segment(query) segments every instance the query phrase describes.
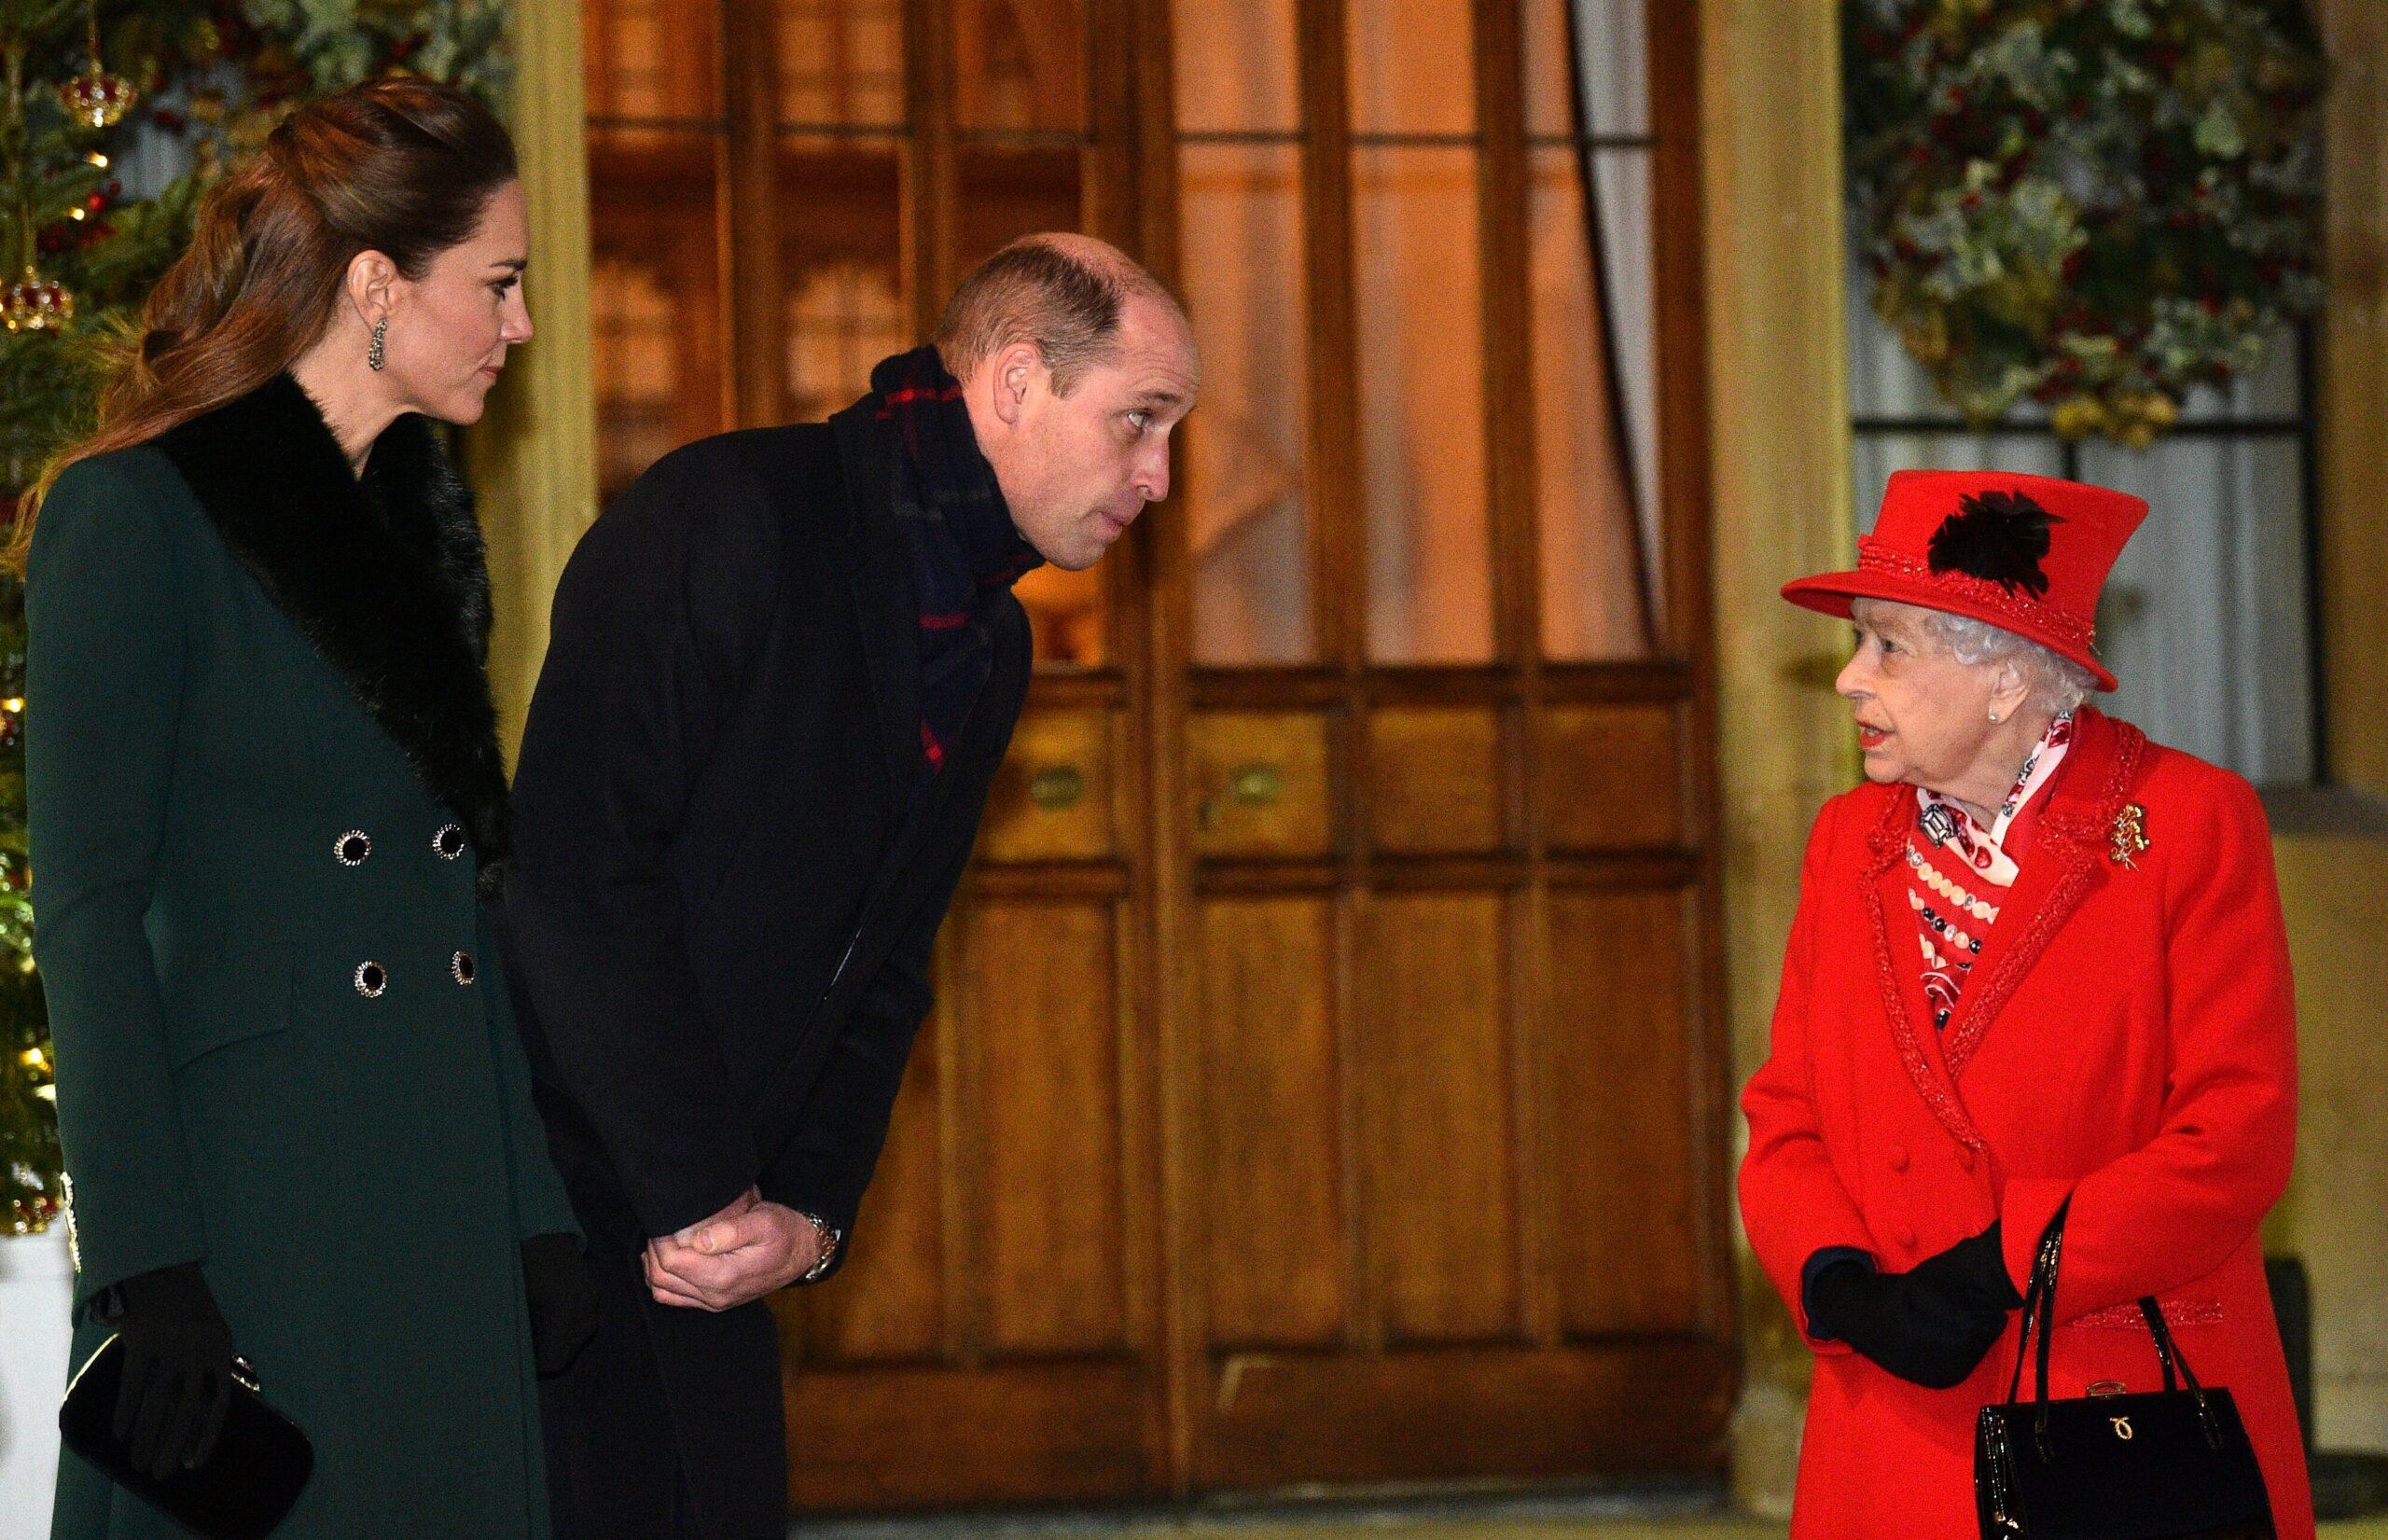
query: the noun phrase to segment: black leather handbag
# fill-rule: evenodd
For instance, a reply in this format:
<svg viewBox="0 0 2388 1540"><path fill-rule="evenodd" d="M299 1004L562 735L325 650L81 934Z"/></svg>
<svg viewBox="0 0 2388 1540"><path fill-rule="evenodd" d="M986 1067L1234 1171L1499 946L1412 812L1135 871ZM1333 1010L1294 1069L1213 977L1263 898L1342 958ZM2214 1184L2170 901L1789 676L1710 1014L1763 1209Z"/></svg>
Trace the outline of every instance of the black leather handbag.
<svg viewBox="0 0 2388 1540"><path fill-rule="evenodd" d="M298 1425L265 1401L246 1361L235 1360L233 1386L221 1435L205 1463L156 1478L133 1465L127 1444L113 1435L113 1417L126 1364L122 1339L111 1335L74 1376L61 1408L60 1425L66 1447L205 1540L263 1540L289 1513L312 1472L312 1448Z"/></svg>
<svg viewBox="0 0 2388 1540"><path fill-rule="evenodd" d="M2163 1375L2162 1392L2132 1394L2112 1381L2095 1385L2085 1398L2049 1400L2048 1373L2053 1305L2065 1215L2061 1210L2044 1236L2022 1308L2023 1331L2006 1402L1984 1407L1978 1420L1975 1477L1979 1530L1983 1540L2274 1540L2275 1533L2262 1473L2228 1389L2201 1387L2151 1297L2138 1302L2151 1331ZM2031 1402L2018 1400L2026 1353L2035 1351L2036 1389Z"/></svg>

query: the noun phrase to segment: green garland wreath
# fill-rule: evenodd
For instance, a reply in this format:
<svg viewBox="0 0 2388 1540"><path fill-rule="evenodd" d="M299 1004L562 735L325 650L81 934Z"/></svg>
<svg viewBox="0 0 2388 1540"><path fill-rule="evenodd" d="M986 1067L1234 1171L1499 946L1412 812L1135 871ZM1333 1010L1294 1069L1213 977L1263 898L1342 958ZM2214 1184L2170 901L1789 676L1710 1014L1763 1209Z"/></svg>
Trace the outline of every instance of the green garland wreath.
<svg viewBox="0 0 2388 1540"><path fill-rule="evenodd" d="M1873 303L1952 405L1978 425L1996 420L2025 396L2048 407L2055 430L2071 439L2096 434L2143 448L2172 423L2192 387L2224 383L2258 367L2269 342L2319 304L2321 47L2302 0L1843 0L1847 161L1855 245L1873 281Z"/></svg>

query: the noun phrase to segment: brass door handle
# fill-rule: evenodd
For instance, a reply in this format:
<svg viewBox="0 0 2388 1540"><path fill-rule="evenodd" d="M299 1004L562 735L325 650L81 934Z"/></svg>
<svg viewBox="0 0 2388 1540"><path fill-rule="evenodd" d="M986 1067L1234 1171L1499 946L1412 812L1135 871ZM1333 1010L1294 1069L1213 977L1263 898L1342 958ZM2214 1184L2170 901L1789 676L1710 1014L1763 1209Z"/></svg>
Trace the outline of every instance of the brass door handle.
<svg viewBox="0 0 2388 1540"><path fill-rule="evenodd" d="M1225 787L1219 793L1204 799L1197 809L1198 827L1207 830L1216 827L1228 804L1250 808L1272 806L1283 798L1286 781L1281 766L1255 761L1235 768L1229 774Z"/></svg>
<svg viewBox="0 0 2388 1540"><path fill-rule="evenodd" d="M1240 767L1232 772L1229 783L1230 797L1241 805L1257 807L1271 805L1281 799L1284 789L1284 776L1281 768L1272 764L1254 763Z"/></svg>
<svg viewBox="0 0 2388 1540"><path fill-rule="evenodd" d="M1042 767L1031 777L1028 790L1031 799L1037 807L1048 812L1065 811L1082 799L1086 789L1086 776L1076 766L1063 764Z"/></svg>

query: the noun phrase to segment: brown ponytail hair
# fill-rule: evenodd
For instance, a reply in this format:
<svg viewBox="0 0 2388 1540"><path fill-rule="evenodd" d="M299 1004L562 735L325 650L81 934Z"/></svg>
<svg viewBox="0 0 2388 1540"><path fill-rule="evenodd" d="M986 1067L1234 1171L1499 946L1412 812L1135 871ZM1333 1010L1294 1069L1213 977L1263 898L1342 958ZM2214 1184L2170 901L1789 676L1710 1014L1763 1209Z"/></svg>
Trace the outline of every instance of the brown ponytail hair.
<svg viewBox="0 0 2388 1540"><path fill-rule="evenodd" d="M417 76L371 81L300 106L271 132L261 154L207 193L196 216L194 238L146 298L139 337L117 360L101 395L96 431L57 454L24 495L7 560L21 572L41 500L62 471L80 460L145 443L190 419L247 395L290 366L325 333L340 302L349 264L361 251L381 251L410 279L419 279L437 254L471 237L491 197L518 175L512 142L488 108L458 90Z"/></svg>

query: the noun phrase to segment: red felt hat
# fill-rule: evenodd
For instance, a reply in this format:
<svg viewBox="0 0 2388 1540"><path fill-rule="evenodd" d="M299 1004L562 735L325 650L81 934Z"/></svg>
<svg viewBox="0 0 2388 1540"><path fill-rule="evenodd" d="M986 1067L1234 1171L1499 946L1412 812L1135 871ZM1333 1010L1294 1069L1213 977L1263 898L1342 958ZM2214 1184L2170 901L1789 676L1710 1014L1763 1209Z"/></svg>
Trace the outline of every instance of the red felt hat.
<svg viewBox="0 0 2388 1540"><path fill-rule="evenodd" d="M2149 510L2145 501L2127 493L2052 478L1999 472L1906 470L1892 474L1874 531L1858 541L1858 569L1798 579L1780 590L1792 604L1846 618L1855 598L1879 598L1974 617L2020 634L2089 669L2102 690L2114 690L2118 683L2093 652L2095 612L2103 584L2125 544Z"/></svg>

